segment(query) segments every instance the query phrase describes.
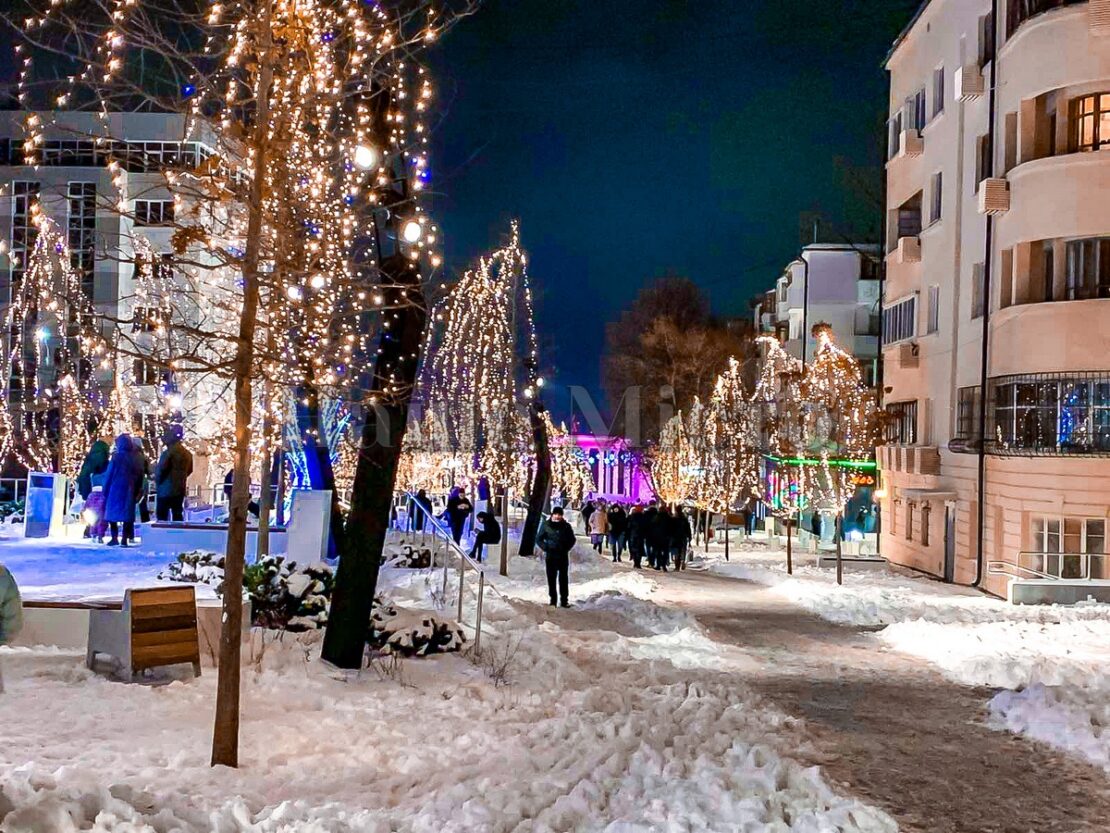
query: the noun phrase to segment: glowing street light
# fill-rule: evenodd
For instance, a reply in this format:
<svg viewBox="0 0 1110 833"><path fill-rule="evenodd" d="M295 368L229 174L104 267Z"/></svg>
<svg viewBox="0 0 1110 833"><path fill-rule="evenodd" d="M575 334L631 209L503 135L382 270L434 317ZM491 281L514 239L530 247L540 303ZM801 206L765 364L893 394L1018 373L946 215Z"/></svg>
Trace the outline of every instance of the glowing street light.
<svg viewBox="0 0 1110 833"><path fill-rule="evenodd" d="M355 165L362 169L366 170L376 166L379 161L379 153L375 147L368 145L360 145L355 149L354 158Z"/></svg>
<svg viewBox="0 0 1110 833"><path fill-rule="evenodd" d="M423 235L423 229L421 224L416 220L409 220L402 226L402 236L405 242L410 244L414 244L420 241Z"/></svg>

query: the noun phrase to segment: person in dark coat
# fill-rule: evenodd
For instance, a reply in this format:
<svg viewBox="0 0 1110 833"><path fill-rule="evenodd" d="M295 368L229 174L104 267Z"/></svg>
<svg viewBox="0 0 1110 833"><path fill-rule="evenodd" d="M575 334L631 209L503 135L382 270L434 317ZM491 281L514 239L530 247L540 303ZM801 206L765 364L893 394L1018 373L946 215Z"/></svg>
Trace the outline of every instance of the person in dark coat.
<svg viewBox="0 0 1110 833"><path fill-rule="evenodd" d="M613 503L610 507L608 513L608 522L609 528L608 535L614 562L621 562L627 541L626 537L628 520L628 516L623 506L618 503Z"/></svg>
<svg viewBox="0 0 1110 833"><path fill-rule="evenodd" d="M90 448L83 462L77 478L77 489L83 500L87 500L92 491L92 476L104 473L108 469L110 454L110 448L107 442L102 439L97 439Z"/></svg>
<svg viewBox="0 0 1110 833"><path fill-rule="evenodd" d="M683 510L679 508L672 517L670 523L670 534L669 539L670 551L676 571L685 569L685 563L686 555L692 536L690 521Z"/></svg>
<svg viewBox="0 0 1110 833"><path fill-rule="evenodd" d="M656 555L652 531L655 519L658 514L658 505L653 500L646 508L644 512L643 528L644 548L648 566L654 568L656 561Z"/></svg>
<svg viewBox="0 0 1110 833"><path fill-rule="evenodd" d="M581 516L583 527L583 531L586 535L590 534L590 518L596 510L596 505L592 500L588 500L583 507L581 511Z"/></svg>
<svg viewBox="0 0 1110 833"><path fill-rule="evenodd" d="M425 528L426 522L431 513L431 504L425 489L420 489L410 502L409 509L409 514L413 531L418 532L423 532Z"/></svg>
<svg viewBox="0 0 1110 833"><path fill-rule="evenodd" d="M158 521L172 520L178 522L184 521L183 507L187 489L187 481L193 470L193 458L191 453L182 442L182 429L179 424L168 427L163 438L165 447L156 465L154 476L156 491L156 517Z"/></svg>
<svg viewBox="0 0 1110 833"><path fill-rule="evenodd" d="M151 517L148 502L152 473L149 460L145 452L141 435L132 435L133 453L140 459L143 475L137 500L139 519L141 523L149 523Z"/></svg>
<svg viewBox="0 0 1110 833"><path fill-rule="evenodd" d="M501 527L493 513L482 511L477 514L477 519L481 524L481 528L476 535L473 548L470 554L471 558L480 562L484 560L484 549L486 545L493 545L501 543Z"/></svg>
<svg viewBox="0 0 1110 833"><path fill-rule="evenodd" d="M124 433L116 438L114 449L105 477L105 519L109 524L111 536L108 546L120 545L126 547L134 540L134 524L136 507L144 475L142 454L135 449L130 435ZM120 522L123 526L121 539L119 532Z"/></svg>
<svg viewBox="0 0 1110 833"><path fill-rule="evenodd" d="M461 540L466 522L473 508L469 500L464 496L460 487L454 487L448 498L445 515L451 530L452 536L457 545Z"/></svg>
<svg viewBox="0 0 1110 833"><path fill-rule="evenodd" d="M652 519L648 532L648 540L654 559L653 567L658 571L666 572L669 558L672 517L668 507L664 504L659 509Z"/></svg>
<svg viewBox="0 0 1110 833"><path fill-rule="evenodd" d="M230 515L231 504L234 482L234 468L228 470L225 476L223 490L228 502L228 514ZM247 509L249 514L257 518L260 516L260 503L251 497L249 500Z"/></svg>
<svg viewBox="0 0 1110 833"><path fill-rule="evenodd" d="M576 536L570 524L565 521L563 507L557 506L552 509L550 517L544 522L539 531L536 542L538 547L544 550L550 602L552 606L559 604L564 608L569 607L569 554L576 542Z"/></svg>
<svg viewBox="0 0 1110 833"><path fill-rule="evenodd" d="M632 509L628 517L626 534L629 551L635 569L642 569L642 563L645 553L645 545L647 518L642 506L637 504Z"/></svg>

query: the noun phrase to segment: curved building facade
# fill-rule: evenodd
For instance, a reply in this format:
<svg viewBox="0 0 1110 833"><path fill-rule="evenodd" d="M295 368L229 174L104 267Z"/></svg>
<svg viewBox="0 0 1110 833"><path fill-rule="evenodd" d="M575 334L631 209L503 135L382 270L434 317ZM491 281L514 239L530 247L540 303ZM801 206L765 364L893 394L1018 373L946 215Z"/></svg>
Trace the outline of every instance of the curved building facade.
<svg viewBox="0 0 1110 833"><path fill-rule="evenodd" d="M998 595L1043 584L1110 593L1108 547L1110 528L1110 3L1105 0L933 0L925 4L889 55L890 103L883 342L886 443L878 452L882 474L882 553L891 560L962 584L979 584Z"/></svg>

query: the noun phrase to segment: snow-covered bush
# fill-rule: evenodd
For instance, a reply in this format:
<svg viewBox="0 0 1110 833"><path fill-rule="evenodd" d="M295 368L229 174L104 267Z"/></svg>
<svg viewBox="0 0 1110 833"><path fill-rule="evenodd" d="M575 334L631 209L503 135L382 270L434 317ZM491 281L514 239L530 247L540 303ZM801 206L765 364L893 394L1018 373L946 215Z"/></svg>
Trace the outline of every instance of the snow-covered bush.
<svg viewBox="0 0 1110 833"><path fill-rule="evenodd" d="M252 604L252 624L270 628L301 631L323 627L327 621L327 613L335 576L331 568L323 564L300 567L294 561L287 561L281 556L267 556L244 568L244 584ZM223 595L224 557L211 551L195 550L183 553L160 574L159 578L175 581L207 584L214 587L218 595Z"/></svg>
<svg viewBox="0 0 1110 833"><path fill-rule="evenodd" d="M466 638L460 626L454 621L442 619L432 611L400 608L380 597L375 597L371 623L370 644L384 653L400 654L406 656L421 656L432 653L459 651Z"/></svg>
<svg viewBox="0 0 1110 833"><path fill-rule="evenodd" d="M403 544L399 546L389 546L383 556L383 566L398 568L425 569L432 567L432 550L426 547L415 547L409 544Z"/></svg>

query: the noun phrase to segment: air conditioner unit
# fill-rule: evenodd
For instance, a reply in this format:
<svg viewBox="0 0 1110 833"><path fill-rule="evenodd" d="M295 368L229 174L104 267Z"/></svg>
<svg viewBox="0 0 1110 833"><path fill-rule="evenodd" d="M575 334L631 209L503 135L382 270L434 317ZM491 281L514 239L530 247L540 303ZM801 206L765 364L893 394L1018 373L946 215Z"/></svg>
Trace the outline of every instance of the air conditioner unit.
<svg viewBox="0 0 1110 833"><path fill-rule="evenodd" d="M911 342L907 342L899 345L897 355L897 359L899 367L904 368L917 368L920 363L920 350L918 344Z"/></svg>
<svg viewBox="0 0 1110 833"><path fill-rule="evenodd" d="M902 264L909 263L916 263L921 261L921 251L920 238L916 236L911 237L903 237L899 238L897 248L897 261Z"/></svg>
<svg viewBox="0 0 1110 833"><path fill-rule="evenodd" d="M1092 0L1089 4L1089 28L1092 35L1101 36L1110 36L1110 0Z"/></svg>
<svg viewBox="0 0 1110 833"><path fill-rule="evenodd" d="M922 155L924 151L924 140L921 134L917 129L912 130L905 130L900 134L899 147L899 157L917 157Z"/></svg>
<svg viewBox="0 0 1110 833"><path fill-rule="evenodd" d="M981 97L985 92L985 80L982 72L977 64L971 63L957 68L954 73L955 98L960 101L970 101Z"/></svg>
<svg viewBox="0 0 1110 833"><path fill-rule="evenodd" d="M979 190L979 213L989 215L1000 215L1009 211L1011 202L1008 181L1004 178L987 178L980 183Z"/></svg>

